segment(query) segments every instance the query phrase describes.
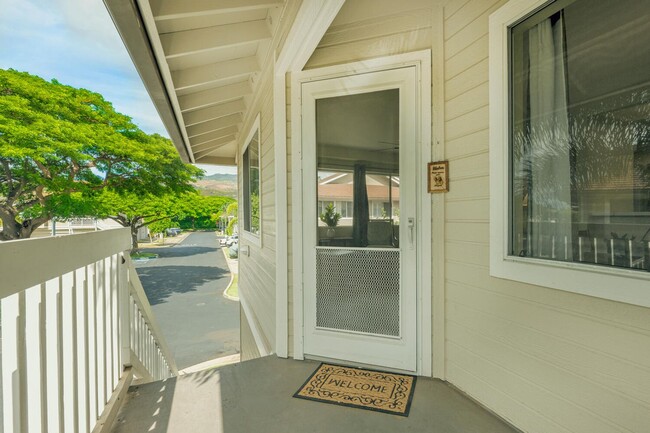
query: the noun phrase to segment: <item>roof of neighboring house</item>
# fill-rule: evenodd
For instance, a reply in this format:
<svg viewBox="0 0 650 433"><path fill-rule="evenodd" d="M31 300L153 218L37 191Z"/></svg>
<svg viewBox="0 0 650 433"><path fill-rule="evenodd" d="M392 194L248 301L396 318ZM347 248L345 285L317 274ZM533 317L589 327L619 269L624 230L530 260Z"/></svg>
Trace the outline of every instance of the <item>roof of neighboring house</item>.
<svg viewBox="0 0 650 433"><path fill-rule="evenodd" d="M353 193L353 184L322 184L318 186L318 197L320 201L335 200L352 201ZM389 198L388 186L374 185L368 185L367 188L369 200L388 200ZM399 187L393 187L391 193L393 200L399 200Z"/></svg>
<svg viewBox="0 0 650 433"><path fill-rule="evenodd" d="M624 175L610 176L604 175L599 179L594 179L588 182L582 189L585 191L594 191L598 190L602 191L607 190L631 190L646 189L650 184L650 172L647 171L635 170Z"/></svg>

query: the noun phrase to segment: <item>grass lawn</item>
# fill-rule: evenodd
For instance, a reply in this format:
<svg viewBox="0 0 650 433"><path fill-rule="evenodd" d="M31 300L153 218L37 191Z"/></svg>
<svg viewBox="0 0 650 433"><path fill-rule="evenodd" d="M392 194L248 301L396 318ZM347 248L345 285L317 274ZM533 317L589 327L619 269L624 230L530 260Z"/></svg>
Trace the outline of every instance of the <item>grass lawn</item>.
<svg viewBox="0 0 650 433"><path fill-rule="evenodd" d="M158 254L152 253L147 253L139 252L137 253L132 253L130 257L135 260L153 259L158 258Z"/></svg>
<svg viewBox="0 0 650 433"><path fill-rule="evenodd" d="M238 298L238 274L234 274L232 283L231 284L226 290L226 294L231 297Z"/></svg>

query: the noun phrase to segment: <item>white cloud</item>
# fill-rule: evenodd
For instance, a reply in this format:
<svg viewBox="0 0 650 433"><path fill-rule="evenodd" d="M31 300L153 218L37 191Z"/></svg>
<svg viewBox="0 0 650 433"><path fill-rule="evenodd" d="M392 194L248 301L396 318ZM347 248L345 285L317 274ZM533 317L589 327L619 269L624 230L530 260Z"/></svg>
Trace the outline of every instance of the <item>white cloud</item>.
<svg viewBox="0 0 650 433"><path fill-rule="evenodd" d="M113 104L116 110L132 117L137 125L147 132L157 132L166 136L166 132L149 97L101 0L0 0L0 68L12 68L41 76L48 80L55 78L65 84L85 88L100 93Z"/></svg>
<svg viewBox="0 0 650 433"><path fill-rule="evenodd" d="M134 69L121 39L111 20L105 7L101 0L55 0L54 2L64 21L67 29L73 33L76 37L84 40L84 44L79 44L78 49L82 50L87 57L93 57L96 61L119 66L128 70Z"/></svg>
<svg viewBox="0 0 650 433"><path fill-rule="evenodd" d="M23 32L30 33L39 28L33 24L38 24L46 28L57 23L59 19L48 11L49 2L40 2L32 0L0 0L0 8L3 12L0 16L0 23L4 27L11 26L14 32ZM17 25L20 24L24 23L24 25Z"/></svg>

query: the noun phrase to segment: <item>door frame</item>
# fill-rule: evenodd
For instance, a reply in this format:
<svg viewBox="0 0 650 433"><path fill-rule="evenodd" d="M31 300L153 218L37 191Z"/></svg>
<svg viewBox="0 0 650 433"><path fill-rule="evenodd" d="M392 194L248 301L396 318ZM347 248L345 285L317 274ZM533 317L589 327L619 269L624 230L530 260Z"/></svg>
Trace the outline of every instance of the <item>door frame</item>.
<svg viewBox="0 0 650 433"><path fill-rule="evenodd" d="M411 66L415 67L417 76L416 95L419 110L417 138L416 146L418 150L416 187L418 240L417 245L418 269L417 276L418 288L416 297L417 301L417 351L416 355L417 365L416 374L423 376L432 376L432 309L431 270L432 263L431 198L427 191L427 180L426 165L431 159L431 50L424 50L415 52L326 67L293 73L291 79L291 193L292 201L291 222L293 278L293 354L295 359L304 359L303 270L303 252L302 147L302 107L301 88L303 83L318 80L328 79Z"/></svg>
<svg viewBox="0 0 650 433"><path fill-rule="evenodd" d="M407 219L417 219L417 188L416 168L419 164L418 133L419 110L417 104L418 75L415 66L409 66L331 79L303 82L301 89L302 97L303 225L303 287L304 347L305 355L313 359L328 358L341 362L351 362L355 365L375 365L384 369L390 368L396 371L415 372L417 367L417 269L417 225L410 235ZM375 94L392 90L398 95L394 102L399 114L398 140L399 148L399 159L391 153L383 155L381 159L392 159L400 165L397 174L399 181L400 245L394 248L368 245L361 248L364 252L359 258L371 256L368 272L373 272L378 264L379 257L398 257L399 267L393 274L399 276L399 295L394 305L399 309L399 331L397 335L349 330L317 326L317 284L320 279L317 273L318 257L333 248L355 255L360 253L358 246L320 246L317 231L320 211L317 210L318 192L317 174L321 170L337 172L336 167L329 170L318 166L316 103L321 99ZM343 276L355 270L346 268L330 270ZM367 175L378 174L369 167ZM372 140L375 146L387 146ZM364 312L358 311L359 317L366 317ZM367 290L373 290L362 285Z"/></svg>

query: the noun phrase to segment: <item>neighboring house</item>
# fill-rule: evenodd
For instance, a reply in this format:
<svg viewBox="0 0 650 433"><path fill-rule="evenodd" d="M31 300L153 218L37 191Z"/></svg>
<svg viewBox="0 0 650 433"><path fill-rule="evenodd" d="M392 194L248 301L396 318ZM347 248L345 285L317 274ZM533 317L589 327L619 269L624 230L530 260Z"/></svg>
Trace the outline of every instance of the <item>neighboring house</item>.
<svg viewBox="0 0 650 433"><path fill-rule="evenodd" d="M341 214L340 225L352 225L354 211L353 200L353 173L333 173L319 179L318 186L318 214L323 213L328 205L332 204L337 212ZM399 220L399 177L376 175L367 175L366 179L369 213L369 219L394 219L397 224ZM387 186L392 183L392 189Z"/></svg>
<svg viewBox="0 0 650 433"><path fill-rule="evenodd" d="M79 218L67 219L69 220L59 221L50 220L37 229L36 236L43 236L47 233L53 235L57 235L81 233L92 231L120 228L123 226L111 219ZM147 226L138 229L138 240L149 240L149 231Z"/></svg>
<svg viewBox="0 0 650 433"><path fill-rule="evenodd" d="M184 161L238 166L240 177L240 245L248 252L240 256L241 346L243 360L271 354L281 357L328 359L340 363L403 371L444 379L525 432L643 432L650 426L650 168L650 5L647 1L431 0L178 1L143 0L124 8L124 1L104 0ZM320 229L318 216L326 202L335 202L349 231L335 243ZM427 193L427 162L449 160L449 192ZM395 231L388 242L373 244L370 234L375 198ZM373 196L373 186L380 186L386 194Z"/></svg>
<svg viewBox="0 0 650 433"><path fill-rule="evenodd" d="M74 218L60 221L50 220L38 229L48 231L53 234L71 234L92 231L123 227L121 225L111 219L81 218Z"/></svg>

